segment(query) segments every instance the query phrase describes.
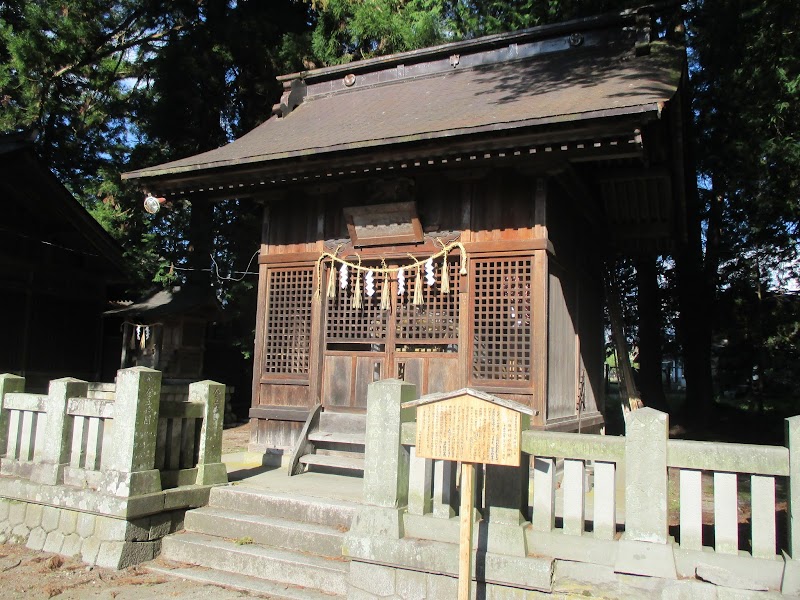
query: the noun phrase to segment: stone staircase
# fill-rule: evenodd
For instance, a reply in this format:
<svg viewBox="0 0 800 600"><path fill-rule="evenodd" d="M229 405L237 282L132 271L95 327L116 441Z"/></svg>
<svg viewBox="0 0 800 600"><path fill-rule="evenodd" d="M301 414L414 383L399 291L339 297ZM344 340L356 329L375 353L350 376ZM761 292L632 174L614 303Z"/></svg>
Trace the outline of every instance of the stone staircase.
<svg viewBox="0 0 800 600"><path fill-rule="evenodd" d="M321 411L316 419L310 420L304 430L306 437L297 445L297 455L292 462L292 473L298 474L305 470L311 470L362 476L364 468L364 450L366 426L366 414L343 413L328 411Z"/></svg>
<svg viewBox="0 0 800 600"><path fill-rule="evenodd" d="M161 557L151 570L198 581L232 587L283 599L329 600L346 596L349 565L342 557L342 542L359 505L351 502L267 491L240 485L214 488L211 492L209 505L186 513L184 532L164 538Z"/></svg>

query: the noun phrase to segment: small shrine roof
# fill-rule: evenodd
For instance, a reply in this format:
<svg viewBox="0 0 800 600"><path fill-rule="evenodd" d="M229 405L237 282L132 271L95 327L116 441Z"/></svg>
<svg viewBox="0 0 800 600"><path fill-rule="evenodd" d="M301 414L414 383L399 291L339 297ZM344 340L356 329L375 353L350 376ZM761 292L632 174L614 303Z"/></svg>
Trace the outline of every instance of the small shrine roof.
<svg viewBox="0 0 800 600"><path fill-rule="evenodd" d="M185 285L167 289L153 290L137 301L121 303L118 307L106 311L103 315L110 316L137 317L151 320L171 316L191 316L209 319L215 319L221 317L221 308L211 289L203 286Z"/></svg>
<svg viewBox="0 0 800 600"><path fill-rule="evenodd" d="M429 394L418 399L403 403L403 408L413 408L464 396L469 396L497 405L525 414L534 416L538 414L538 410L514 401L501 398L473 388L463 388L458 390L447 392Z"/></svg>

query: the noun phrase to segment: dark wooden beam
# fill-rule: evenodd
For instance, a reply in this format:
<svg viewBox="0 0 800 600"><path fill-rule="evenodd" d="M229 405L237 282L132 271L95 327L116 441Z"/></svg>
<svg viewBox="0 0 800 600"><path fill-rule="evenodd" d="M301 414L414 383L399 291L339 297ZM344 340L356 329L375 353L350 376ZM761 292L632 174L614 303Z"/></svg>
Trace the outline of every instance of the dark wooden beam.
<svg viewBox="0 0 800 600"><path fill-rule="evenodd" d="M249 418L289 421L305 422L307 418L309 410L307 407L291 406L258 406L252 407L249 411Z"/></svg>
<svg viewBox="0 0 800 600"><path fill-rule="evenodd" d="M573 200L580 214L597 229L605 229L607 222L605 213L601 208L601 201L584 178L571 164L567 163L553 168L550 174Z"/></svg>

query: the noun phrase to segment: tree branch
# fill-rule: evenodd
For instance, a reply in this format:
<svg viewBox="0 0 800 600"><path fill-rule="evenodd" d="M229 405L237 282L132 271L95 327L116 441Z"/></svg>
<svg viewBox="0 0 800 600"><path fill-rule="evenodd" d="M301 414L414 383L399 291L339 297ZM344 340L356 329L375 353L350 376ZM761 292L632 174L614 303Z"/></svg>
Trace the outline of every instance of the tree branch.
<svg viewBox="0 0 800 600"><path fill-rule="evenodd" d="M163 31L155 33L145 37L136 38L100 52L97 52L90 58L67 65L58 70L53 74L53 78L57 78L62 76L79 68L93 64L106 57L146 43L156 41L175 31L177 31L183 28L183 24L177 24Z"/></svg>

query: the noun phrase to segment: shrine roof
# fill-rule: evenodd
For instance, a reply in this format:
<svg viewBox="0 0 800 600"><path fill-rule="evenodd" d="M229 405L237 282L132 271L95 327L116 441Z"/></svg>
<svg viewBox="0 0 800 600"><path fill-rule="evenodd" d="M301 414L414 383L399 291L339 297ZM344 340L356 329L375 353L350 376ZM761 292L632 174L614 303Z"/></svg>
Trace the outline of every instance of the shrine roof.
<svg viewBox="0 0 800 600"><path fill-rule="evenodd" d="M206 286L190 285L154 290L146 294L139 300L108 310L104 314L108 316L114 316L133 317L147 319L155 319L170 316L191 316L215 319L221 315L221 308L211 289Z"/></svg>
<svg viewBox="0 0 800 600"><path fill-rule="evenodd" d="M269 120L226 146L171 162L124 174L127 179L171 181L209 171L252 169L295 161L374 151L380 148L468 139L481 135L505 135L516 130L556 130L600 119L629 116L656 118L678 89L685 58L683 48L657 41L637 50L635 29L628 14L565 23L463 42L280 77L287 91Z"/></svg>
<svg viewBox="0 0 800 600"><path fill-rule="evenodd" d="M0 231L7 240L6 255L13 260L23 259L25 273L41 260L39 253L30 250L35 247L48 248L65 264L74 265L77 270L107 283L127 283L130 276L122 248L103 228L58 179L48 166L36 154L34 144L38 132L33 131L0 134L0 187L3 199L3 218L0 222ZM49 258L47 264L55 259Z"/></svg>

